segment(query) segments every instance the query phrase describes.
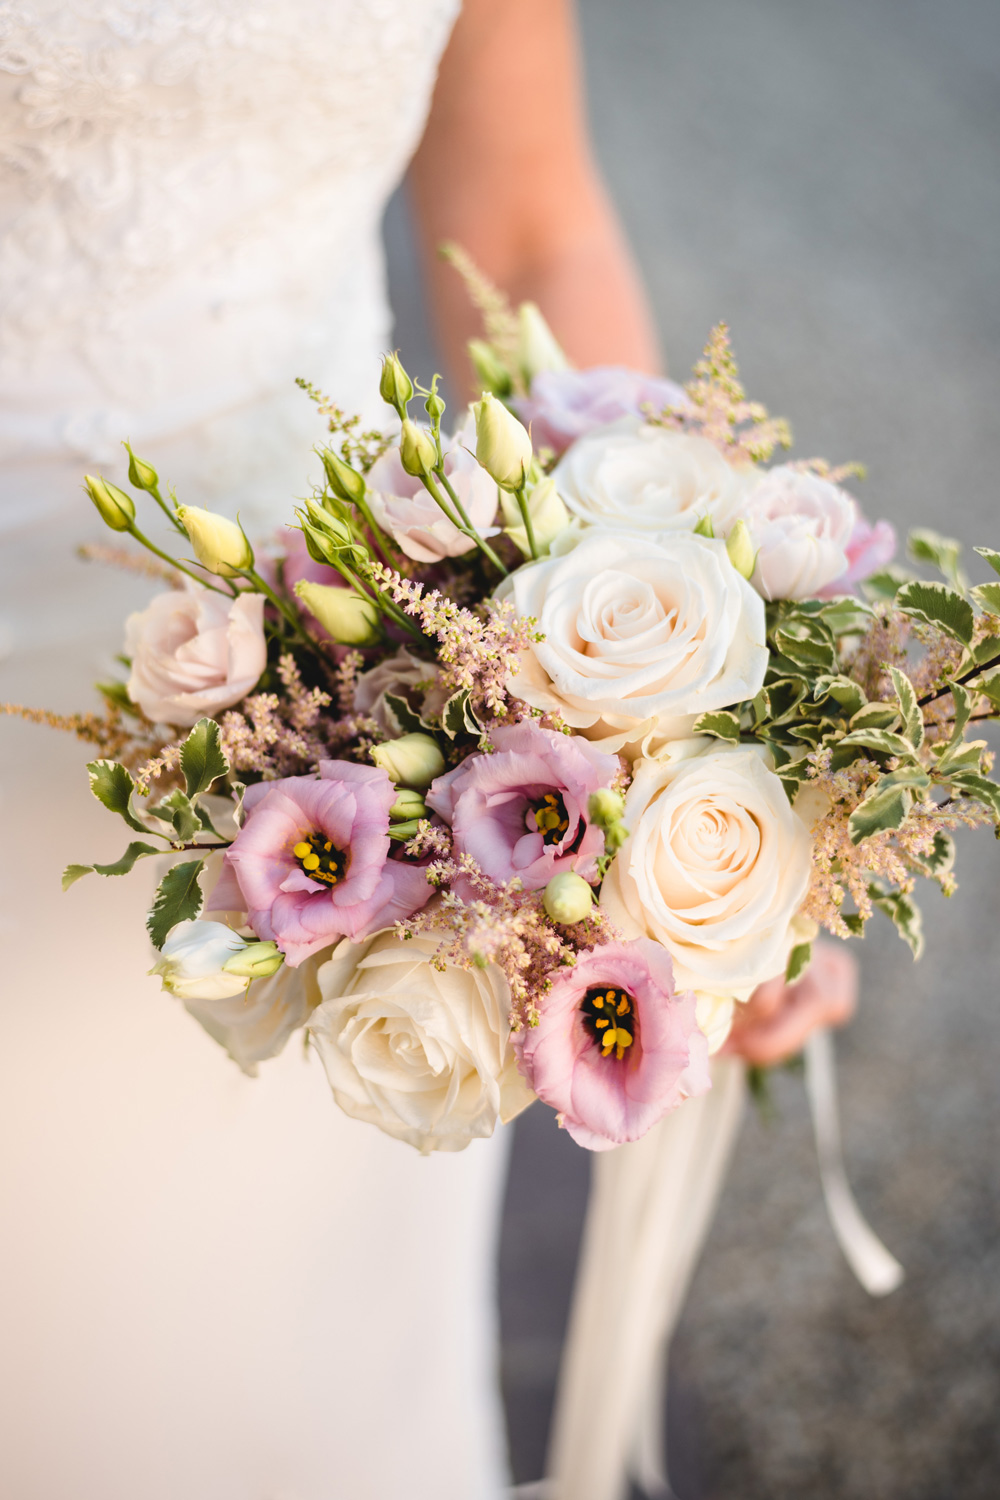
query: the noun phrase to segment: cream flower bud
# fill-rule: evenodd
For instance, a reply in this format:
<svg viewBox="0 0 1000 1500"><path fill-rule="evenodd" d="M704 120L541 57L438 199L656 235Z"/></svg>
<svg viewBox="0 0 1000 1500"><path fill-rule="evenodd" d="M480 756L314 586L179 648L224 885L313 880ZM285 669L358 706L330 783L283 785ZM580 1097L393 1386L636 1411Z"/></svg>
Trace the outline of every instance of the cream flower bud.
<svg viewBox="0 0 1000 1500"><path fill-rule="evenodd" d="M744 520L738 519L726 536L726 551L733 566L745 579L750 579L755 569L756 553L750 532Z"/></svg>
<svg viewBox="0 0 1000 1500"><path fill-rule="evenodd" d="M481 387L500 397L504 397L511 392L513 383L510 372L498 357L492 345L482 340L472 338L466 346L474 372Z"/></svg>
<svg viewBox="0 0 1000 1500"><path fill-rule="evenodd" d="M130 483L137 488L150 493L155 493L158 489L158 473L151 465L136 457L128 441L122 443L129 455L128 475Z"/></svg>
<svg viewBox="0 0 1000 1500"><path fill-rule="evenodd" d="M398 790L396 800L390 809L390 820L419 820L428 816L427 806L422 796L419 792L406 788Z"/></svg>
<svg viewBox="0 0 1000 1500"><path fill-rule="evenodd" d="M523 486L532 460L532 448L530 436L519 420L496 398L487 393L473 407L476 425L476 459L502 489L515 490Z"/></svg>
<svg viewBox="0 0 1000 1500"><path fill-rule="evenodd" d="M376 765L385 770L393 782L419 790L429 787L433 780L445 771L445 760L435 740L430 735L414 732L372 748L371 756Z"/></svg>
<svg viewBox="0 0 1000 1500"><path fill-rule="evenodd" d="M320 454L330 488L338 499L353 504L363 502L366 490L365 480L360 474L329 449L324 449Z"/></svg>
<svg viewBox="0 0 1000 1500"><path fill-rule="evenodd" d="M225 577L252 568L254 560L253 549L239 524L219 514L194 506L178 507L177 515L189 537L199 562L208 572Z"/></svg>
<svg viewBox="0 0 1000 1500"><path fill-rule="evenodd" d="M547 477L535 486L527 500L528 511L531 519L536 548L539 556L547 554L554 540L569 525L569 514L557 490L553 479ZM517 500L506 491L501 491L501 506L505 523L505 531L526 558L531 555L526 529Z"/></svg>
<svg viewBox="0 0 1000 1500"><path fill-rule="evenodd" d="M585 919L591 912L593 905L593 894L590 885L579 875L571 871L564 871L555 875L548 881L544 891L544 909L552 920L562 925L572 925Z"/></svg>
<svg viewBox="0 0 1000 1500"><path fill-rule="evenodd" d="M404 471L411 476L424 476L432 472L438 460L437 447L429 431L405 417L402 424L400 443L400 458Z"/></svg>
<svg viewBox="0 0 1000 1500"><path fill-rule="evenodd" d="M352 589L301 580L295 584L294 592L309 611L338 644L362 647L373 645L382 638L380 613L372 602Z"/></svg>
<svg viewBox="0 0 1000 1500"><path fill-rule="evenodd" d="M384 355L380 386L380 393L383 400L395 408L401 418L406 418L406 405L413 396L413 384L396 353Z"/></svg>
<svg viewBox="0 0 1000 1500"><path fill-rule="evenodd" d="M175 925L168 934L157 962L149 972L160 977L164 989L183 1000L222 1000L241 993L246 989L248 981L244 975L226 971L226 963L242 954L248 945L240 935L222 923L202 920L185 920Z"/></svg>
<svg viewBox="0 0 1000 1500"><path fill-rule="evenodd" d="M268 978L277 972L284 962L284 956L273 941L259 941L250 944L227 960L221 967L225 973L244 978L248 980Z"/></svg>
<svg viewBox="0 0 1000 1500"><path fill-rule="evenodd" d="M518 363L529 386L535 375L542 371L549 370L561 371L569 368L569 362L535 302L524 302L518 310L518 343L517 347Z"/></svg>
<svg viewBox="0 0 1000 1500"><path fill-rule="evenodd" d="M85 484L89 495L105 523L114 531L128 531L134 521L135 507L131 497L111 483L98 476L85 475Z"/></svg>

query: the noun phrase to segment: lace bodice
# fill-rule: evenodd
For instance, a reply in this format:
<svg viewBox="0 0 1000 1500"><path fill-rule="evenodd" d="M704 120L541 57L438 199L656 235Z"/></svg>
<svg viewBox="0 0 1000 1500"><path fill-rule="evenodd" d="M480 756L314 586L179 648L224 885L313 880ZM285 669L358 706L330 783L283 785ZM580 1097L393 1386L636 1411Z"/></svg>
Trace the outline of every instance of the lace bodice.
<svg viewBox="0 0 1000 1500"><path fill-rule="evenodd" d="M380 214L419 137L441 53L459 0L68 0L0 0L0 453L15 466L49 455L107 463L123 433L147 445L264 402L302 373L355 404L375 377L374 358L388 336L378 243Z"/></svg>

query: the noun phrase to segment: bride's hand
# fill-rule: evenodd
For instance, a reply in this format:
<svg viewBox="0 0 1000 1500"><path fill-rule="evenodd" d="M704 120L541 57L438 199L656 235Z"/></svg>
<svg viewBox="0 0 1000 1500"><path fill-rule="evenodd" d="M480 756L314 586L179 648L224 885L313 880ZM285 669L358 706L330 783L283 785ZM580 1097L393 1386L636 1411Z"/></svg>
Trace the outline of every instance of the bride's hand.
<svg viewBox="0 0 1000 1500"><path fill-rule="evenodd" d="M732 1031L722 1051L741 1056L749 1063L760 1066L774 1065L800 1052L809 1034L818 1027L842 1026L852 1017L856 1006L858 989L858 969L856 960L843 942L821 943L815 945L812 963L803 978L790 986L780 977L759 986L748 1003L738 1006Z"/></svg>

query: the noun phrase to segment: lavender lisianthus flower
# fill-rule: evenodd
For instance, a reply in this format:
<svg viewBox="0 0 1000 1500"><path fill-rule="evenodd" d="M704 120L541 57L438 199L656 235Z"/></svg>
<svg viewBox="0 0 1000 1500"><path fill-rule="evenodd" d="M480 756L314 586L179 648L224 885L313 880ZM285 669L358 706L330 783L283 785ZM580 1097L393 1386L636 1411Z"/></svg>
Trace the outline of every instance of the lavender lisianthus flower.
<svg viewBox="0 0 1000 1500"><path fill-rule="evenodd" d="M673 381L614 366L599 366L584 370L543 370L534 377L529 396L513 402L522 422L530 424L534 448L550 447L559 455L578 438L601 426L614 422L625 416L641 416L646 405L658 412L667 406L683 406L688 401L683 389Z"/></svg>
<svg viewBox="0 0 1000 1500"><path fill-rule="evenodd" d="M525 890L541 889L557 872L574 871L587 879L595 873L595 859L604 849L604 834L587 820L587 805L590 794L609 785L620 768L616 757L599 751L580 737L563 735L526 721L491 731L495 753L471 755L454 770L435 780L426 796L427 803L451 826L456 854L469 854L489 878L502 883L519 876Z"/></svg>
<svg viewBox="0 0 1000 1500"><path fill-rule="evenodd" d="M612 943L581 954L572 968L558 974L541 1004L539 1025L522 1031L513 1039L522 1073L536 1094L560 1113L562 1123L579 1145L601 1151L639 1138L685 1098L705 1092L710 1086L707 1042L697 1025L694 993L675 991L671 958L661 944L642 938L624 943Z"/></svg>
<svg viewBox="0 0 1000 1500"><path fill-rule="evenodd" d="M301 776L256 784L248 789L244 800L245 824L225 855L222 874L207 904L209 909L245 911L256 936L275 941L292 967L345 936L357 941L418 911L433 894L422 868L390 859L389 812L397 794L385 771L344 761L321 761L318 778Z"/></svg>

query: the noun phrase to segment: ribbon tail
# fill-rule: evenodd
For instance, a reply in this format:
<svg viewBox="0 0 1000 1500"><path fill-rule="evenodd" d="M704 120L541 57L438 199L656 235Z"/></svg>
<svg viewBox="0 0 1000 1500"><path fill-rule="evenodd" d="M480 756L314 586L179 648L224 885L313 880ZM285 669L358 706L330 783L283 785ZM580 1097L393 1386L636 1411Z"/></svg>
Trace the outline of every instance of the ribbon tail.
<svg viewBox="0 0 1000 1500"><path fill-rule="evenodd" d="M896 1289L905 1277L903 1267L877 1237L862 1215L849 1186L844 1164L836 1086L834 1046L830 1031L823 1029L812 1032L805 1045L805 1081L816 1142L822 1188L830 1222L844 1256L861 1285L871 1296L884 1296Z"/></svg>

